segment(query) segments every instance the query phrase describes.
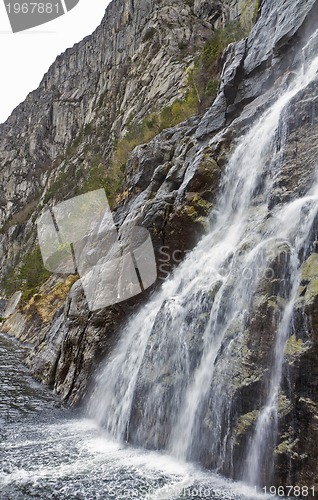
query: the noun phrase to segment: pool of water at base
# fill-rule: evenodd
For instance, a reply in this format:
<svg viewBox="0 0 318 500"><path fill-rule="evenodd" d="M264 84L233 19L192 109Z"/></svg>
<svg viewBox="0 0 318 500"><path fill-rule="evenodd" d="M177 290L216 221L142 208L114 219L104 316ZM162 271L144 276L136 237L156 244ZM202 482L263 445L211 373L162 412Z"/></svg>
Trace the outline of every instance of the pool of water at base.
<svg viewBox="0 0 318 500"><path fill-rule="evenodd" d="M274 498L259 494L255 490L241 483L232 482L214 474L204 471L192 464L182 463L162 453L146 451L118 443L111 439L93 420L85 419L81 415L62 406L58 398L42 385L35 382L29 375L22 362L26 350L11 339L0 333L0 500L19 500L32 498L61 500L66 499L88 500L92 499L127 499L198 500L203 499L226 500L236 500Z"/></svg>

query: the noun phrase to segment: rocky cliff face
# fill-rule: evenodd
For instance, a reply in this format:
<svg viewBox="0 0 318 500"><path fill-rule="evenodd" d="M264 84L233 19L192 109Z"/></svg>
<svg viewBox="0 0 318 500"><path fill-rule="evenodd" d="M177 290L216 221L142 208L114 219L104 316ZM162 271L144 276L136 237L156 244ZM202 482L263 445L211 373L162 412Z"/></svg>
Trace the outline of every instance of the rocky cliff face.
<svg viewBox="0 0 318 500"><path fill-rule="evenodd" d="M178 101L189 92L189 75L196 60L215 30L221 30L233 22L241 29L239 36L252 25L255 14L255 2L216 2L209 5L203 2L153 1L134 2L123 0L109 5L102 23L93 34L58 57L37 88L13 113L6 123L0 126L0 179L3 186L0 202L0 277L5 277L9 273L8 282L14 282L16 278L13 272L33 250L36 244L35 223L37 217L46 206L78 194L78 185L83 192L105 185L98 180L110 171L110 183L118 174L112 167L114 152L121 137L131 133L131 129L137 129L137 143L147 139L139 129L164 109L169 110L169 104ZM157 251L163 243L170 245L172 240L180 253L193 247L202 228L202 220L196 221L191 211L181 213L181 205L176 208L176 214L172 215L175 199L185 171L184 161L186 152L192 147L191 131L198 120L194 118L175 130L163 132L148 146L140 147L134 152L125 168L125 184L118 190L116 215L118 222L123 221L134 205L138 214L144 202L148 197L147 215L144 209L147 226L153 226ZM46 356L47 370L41 364L33 370L43 381L56 380L52 370L57 368L62 342L57 342L55 356ZM70 386L64 381L58 384L63 396L78 400L87 381L87 372L85 368L79 390L70 391ZM207 164L197 184L202 184L202 189L211 189L209 178L216 184L219 167L215 165L210 173ZM165 240L163 232L169 217L174 217L176 227ZM199 213L204 216L209 209L211 196L207 194L207 199L200 202ZM154 197L167 176L164 199ZM69 352L67 364L79 364L76 356ZM198 111L190 105L183 117ZM102 355L104 347L91 348ZM165 275L172 267L169 262L164 271ZM75 307L81 316L86 307L83 302L83 311ZM69 375L71 387L76 377ZM149 136L157 135L155 126ZM69 370L63 365L63 374ZM123 315L115 312L115 317Z"/></svg>
<svg viewBox="0 0 318 500"><path fill-rule="evenodd" d="M176 0L140 1L117 0L109 6L102 24L93 35L58 58L40 85L0 128L1 183L5 188L0 200L3 231L0 237L0 256L3 272L21 258L21 254L34 245L34 220L45 204L75 194L74 184L68 180L71 174L84 184L96 152L107 169L114 150L114 143L129 127L132 120L140 121L186 95L189 69L213 31L237 20L250 30L256 3L237 0L180 2ZM248 36L238 43L230 44L223 55L220 85L216 99L209 108L181 123L163 130L145 144L135 147L126 163L124 180L114 205L116 223L128 222L148 228L152 235L161 280L195 244L206 228L208 212L215 203L223 168L236 140L287 84L303 56L299 49L313 32L318 16L318 3L314 0L298 0L286 6L285 0L262 0L259 7L258 20ZM33 374L59 392L64 399L76 404L85 396L94 368L111 350L117 339L120 325L154 291L92 314L88 309L80 283L74 277L63 279L52 277L35 296L4 324L4 330L35 343L27 361ZM316 230L314 226L310 246L302 268L303 278L295 311L293 329L287 347L280 410L280 434L276 451L276 483L309 484L317 480L317 450L318 388L317 384L318 328L317 317L318 277ZM278 284L283 279L285 248L277 243L269 266L276 272L273 280L260 283L253 305L253 314L241 345L233 354L233 383L229 389L236 404L233 431L235 461L240 463L262 402L255 403L260 387L265 384L269 347L274 343L276 314L285 298ZM317 126L314 84L289 108L284 161L270 201L272 206L305 192L315 176ZM214 457L204 448L199 459L208 467L215 466ZM221 472L239 477L229 464ZM209 435L208 418L204 432ZM136 402L135 419L139 415Z"/></svg>

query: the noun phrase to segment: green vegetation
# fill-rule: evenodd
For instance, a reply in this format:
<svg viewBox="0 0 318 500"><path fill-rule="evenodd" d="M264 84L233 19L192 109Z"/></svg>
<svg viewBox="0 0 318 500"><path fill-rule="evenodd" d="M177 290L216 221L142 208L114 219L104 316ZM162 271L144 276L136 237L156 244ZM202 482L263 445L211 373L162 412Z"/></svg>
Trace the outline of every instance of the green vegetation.
<svg viewBox="0 0 318 500"><path fill-rule="evenodd" d="M22 298L25 302L27 300L38 291L40 287L52 274L44 268L40 248L36 247L33 251L26 254L20 266L14 269L11 269L2 284L2 286L8 296L12 295L15 291L20 290L22 291Z"/></svg>
<svg viewBox="0 0 318 500"><path fill-rule="evenodd" d="M253 20L255 24L256 21L258 16L259 6L259 0L257 0L255 1L254 10L254 16Z"/></svg>
<svg viewBox="0 0 318 500"><path fill-rule="evenodd" d="M59 172L55 179L47 190L43 199L43 205L47 204L49 200L53 199L56 195L57 193L61 198L61 195L66 194L68 193L66 192L69 188L69 180L71 176L70 171L66 170L67 171Z"/></svg>
<svg viewBox="0 0 318 500"><path fill-rule="evenodd" d="M216 96L219 83L220 59L225 49L230 43L238 41L247 36L247 30L243 29L239 23L231 22L223 29L215 30L211 38L207 43L202 52L195 62L194 67L190 72L189 79L190 93L197 98L198 111L204 111L212 102Z"/></svg>
<svg viewBox="0 0 318 500"><path fill-rule="evenodd" d="M275 450L275 454L279 455L282 454L287 454L292 457L295 452L294 449L297 445L299 441L299 439L295 439L293 442L291 437L289 437L289 438L279 443Z"/></svg>
<svg viewBox="0 0 318 500"><path fill-rule="evenodd" d="M308 349L308 345L306 345L302 339L297 339L295 335L291 335L293 336L290 336L287 342L285 350L285 354L288 360L288 362L292 364L298 358Z"/></svg>
<svg viewBox="0 0 318 500"><path fill-rule="evenodd" d="M259 414L259 410L255 410L240 416L240 417L235 428L234 434L236 438L236 440L243 435L245 435L255 424L258 418Z"/></svg>
<svg viewBox="0 0 318 500"><path fill-rule="evenodd" d="M279 417L281 418L289 414L292 409L292 405L290 400L289 400L285 394L280 394L279 399L278 409L279 413Z"/></svg>
<svg viewBox="0 0 318 500"><path fill-rule="evenodd" d="M75 196L101 188L105 189L108 199L112 203L121 184L123 179L123 174L118 162L114 161L107 167L100 154L95 154L92 158L86 157L86 164L89 168L85 168L83 163L65 165L64 170L59 172L55 178L50 184L43 198L42 203L44 207L50 200L60 201L71 195ZM70 184L70 179L78 180L74 188L74 183Z"/></svg>
<svg viewBox="0 0 318 500"><path fill-rule="evenodd" d="M17 225L22 225L26 224L39 202L40 197L37 191L33 200L26 204L23 209L16 213L11 216L0 229L0 234L3 234L9 230L12 226Z"/></svg>
<svg viewBox="0 0 318 500"><path fill-rule="evenodd" d="M5 291L5 292L8 298L9 297L15 292L20 289L19 288L19 282L17 277L17 273L15 269L16 268L11 268L4 279L1 284L1 289Z"/></svg>
<svg viewBox="0 0 318 500"><path fill-rule="evenodd" d="M187 91L183 100L178 99L173 102L173 104L163 109L160 114L159 119L160 128L161 130L172 127L186 120L190 117L198 113L198 100L196 95L192 91Z"/></svg>
<svg viewBox="0 0 318 500"><path fill-rule="evenodd" d="M239 40L247 34L238 23L230 23L223 29L216 30L194 63L192 69L188 72L187 83L188 88L183 99L178 99L160 111L152 113L143 119L139 124L131 123L125 136L117 142L110 164L105 164L100 148L97 144L95 149L90 151L93 157L89 158L89 152L84 150L86 158L85 163L88 167L77 164L65 165L64 170L59 173L48 188L43 200L44 205L53 199L57 201L63 199L68 195L78 195L95 189L104 188L111 205L114 203L123 181L125 165L132 151L136 146L147 143L163 130L174 126L205 110L213 101L217 93L219 82L219 61L224 50L229 43ZM90 123L82 128L74 141L67 151L64 160L74 155L85 137L92 136L97 132ZM70 192L69 178L79 179L75 191ZM149 39L155 35L155 31L152 27L145 35ZM98 132L98 137L103 137Z"/></svg>
<svg viewBox="0 0 318 500"><path fill-rule="evenodd" d="M147 143L157 135L162 129L160 125L160 118L157 113L153 113L143 119L142 122L136 125L132 124L128 127L128 131L124 137L119 140L115 148L113 159L113 169L116 171L122 171L132 151L136 146Z"/></svg>
<svg viewBox="0 0 318 500"><path fill-rule="evenodd" d="M113 161L113 168L118 171L118 169L122 170L126 163L132 151L136 146L147 143L163 130L174 126L186 120L190 117L195 115L198 111L197 100L189 91L183 100L179 99L175 100L172 105L166 107L159 113L153 113L144 118L138 125L131 124L126 135L119 141L115 150Z"/></svg>
<svg viewBox="0 0 318 500"><path fill-rule="evenodd" d="M83 183L76 192L76 195L103 188L105 191L110 205L113 205L116 195L123 180L123 171L119 161L114 160L108 168L105 165L101 156L98 154L93 157L88 174Z"/></svg>
<svg viewBox="0 0 318 500"><path fill-rule="evenodd" d="M43 322L50 322L56 311L62 306L64 301L65 301L70 290L75 281L77 281L79 277L76 275L72 275L67 277L65 281L59 281L54 287L50 286L44 293L33 295L23 309L23 312L31 315L36 314L41 318Z"/></svg>
<svg viewBox="0 0 318 500"><path fill-rule="evenodd" d="M301 298L303 295L305 304L308 305L313 304L317 300L318 292L318 256L315 252L302 264L301 271L301 275L302 285L299 290L298 294Z"/></svg>
<svg viewBox="0 0 318 500"><path fill-rule="evenodd" d="M240 40L248 34L238 23L230 23L226 28L217 30L213 34L200 55L197 58L192 69L188 72L188 89L183 99L177 99L171 105L164 108L158 113L153 113L148 116L140 123L136 125L130 125L128 133L118 142L114 157L114 164L120 168L126 163L131 152L136 146L147 143L163 130L174 126L184 121L197 114L205 111L209 105L211 105L216 96L219 83L219 60L225 48L232 42Z"/></svg>

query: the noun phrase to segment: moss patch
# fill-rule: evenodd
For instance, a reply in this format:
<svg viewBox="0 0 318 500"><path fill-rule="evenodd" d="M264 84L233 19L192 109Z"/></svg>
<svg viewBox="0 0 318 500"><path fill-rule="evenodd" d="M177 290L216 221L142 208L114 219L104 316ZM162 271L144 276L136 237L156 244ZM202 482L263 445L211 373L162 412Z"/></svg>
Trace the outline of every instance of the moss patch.
<svg viewBox="0 0 318 500"><path fill-rule="evenodd" d="M12 215L12 217L7 220L0 230L0 234L7 232L12 226L17 225L24 225L26 224L39 203L40 197L38 193L36 193L33 200L26 204L23 209L16 213Z"/></svg>
<svg viewBox="0 0 318 500"><path fill-rule="evenodd" d="M301 268L301 277L302 281L309 281L313 279L318 278L318 254L314 253L303 263L303 264Z"/></svg>
<svg viewBox="0 0 318 500"><path fill-rule="evenodd" d="M216 96L219 84L219 77L220 69L219 60L225 48L232 42L238 41L247 36L248 31L244 30L239 23L230 23L223 29L215 30L201 53L196 59L192 68L188 71L187 78L187 89L183 99L177 99L170 105L162 109L160 112L152 113L146 117L138 124L132 123L129 125L127 134L118 142L114 156L114 163L120 167L126 163L132 150L137 146L148 142L163 130L172 127L205 110L212 103Z"/></svg>
<svg viewBox="0 0 318 500"><path fill-rule="evenodd" d="M194 98L196 98L198 111L204 111L207 107L211 105L216 96L219 84L220 64L220 59L226 47L231 43L236 42L246 37L250 30L251 26L246 29L239 23L235 22L231 22L223 29L216 29L201 53L196 60L193 67L188 76L189 94Z"/></svg>
<svg viewBox="0 0 318 500"><path fill-rule="evenodd" d="M26 301L39 290L40 286L52 275L44 266L41 254L40 248L36 247L33 251L27 253L18 267L11 269L2 283L2 288L4 289L7 296L11 296L15 291L22 290L22 301Z"/></svg>
<svg viewBox="0 0 318 500"><path fill-rule="evenodd" d="M259 415L259 410L255 410L253 411L248 413L241 416L238 421L234 431L234 436L237 438L244 434L255 425Z"/></svg>
<svg viewBox="0 0 318 500"><path fill-rule="evenodd" d="M120 166L119 162L114 161L107 167L100 155L95 155L90 162L90 168L86 176L83 173L84 181L80 187L76 191L76 195L83 194L87 192L103 188L105 191L109 202L111 206L114 204L114 200L123 180L123 172Z"/></svg>
<svg viewBox="0 0 318 500"><path fill-rule="evenodd" d="M307 351L309 347L300 339L297 339L295 335L291 335L293 336L290 336L287 342L285 350L285 355L289 363L292 363L298 358L305 352Z"/></svg>
<svg viewBox="0 0 318 500"><path fill-rule="evenodd" d="M68 277L65 281L60 282L54 286L54 288L48 293L38 293L34 294L26 305L23 309L23 312L30 316L34 314L38 314L43 322L49 322L52 318L57 310L62 306L74 282L78 280L78 276L74 275Z"/></svg>
<svg viewBox="0 0 318 500"><path fill-rule="evenodd" d="M291 457L298 457L298 455L294 450L299 441L299 439L294 440L288 439L283 441L276 447L275 454L279 455L282 454L286 454Z"/></svg>
<svg viewBox="0 0 318 500"><path fill-rule="evenodd" d="M316 299L318 295L318 254L314 253L303 263L300 271L301 273L301 286L299 287L298 296L305 305L309 305L313 304Z"/></svg>
<svg viewBox="0 0 318 500"><path fill-rule="evenodd" d="M285 394L280 394L279 398L278 407L278 411L280 418L285 416L289 414L292 410L292 404Z"/></svg>

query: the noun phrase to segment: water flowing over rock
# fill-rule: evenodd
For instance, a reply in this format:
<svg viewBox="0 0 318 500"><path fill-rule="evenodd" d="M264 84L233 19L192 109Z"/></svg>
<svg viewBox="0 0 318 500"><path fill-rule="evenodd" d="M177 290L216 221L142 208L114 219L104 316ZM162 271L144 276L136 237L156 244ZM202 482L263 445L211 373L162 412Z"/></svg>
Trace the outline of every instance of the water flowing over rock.
<svg viewBox="0 0 318 500"><path fill-rule="evenodd" d="M317 79L318 57L307 61L306 57L287 87L249 130L233 151L223 175L221 193L212 214L210 231L178 269L159 295L126 326L119 345L106 363L89 404L92 413L116 437L154 448L167 448L179 458L202 461L205 465L235 477L244 477L253 484L267 484L274 469L274 449L277 441L280 392L286 344L289 336L300 282L299 272L302 254L308 253L312 228L318 211L318 179L313 171L313 184L301 197L290 190L288 202L270 203L276 178L284 168L285 128L293 100ZM242 430L242 413L248 415L246 428ZM318 31L312 39L313 44L318 42ZM243 436L249 430L250 438Z"/></svg>
<svg viewBox="0 0 318 500"><path fill-rule="evenodd" d="M125 177L115 209L115 222L146 227L152 234L160 280L149 292L104 310L89 312L79 280L59 291L64 282L53 278L40 289L40 295L24 307L25 321L17 336L36 343L27 360L33 373L74 404L85 398L87 411L117 439L152 449L166 450L181 460L195 461L222 474L260 486L268 484L305 484L317 487L318 351L318 274L317 251L318 175L317 121L318 45L318 3L314 0L298 0L287 5L284 0L260 2L256 24L252 27L255 2L196 0L192 2L131 2L118 0L109 7L102 24L94 34L56 61L40 86L0 129L1 180L6 187L2 215L9 218L0 239L0 257L9 267L24 246L29 249L34 243L32 215L37 199L42 200L64 168L66 160L56 161L72 144L77 129L82 128L81 143L68 158L78 168L95 140L84 125L92 123L95 131L108 125L107 134L96 135L96 142L104 137L104 158L111 158L114 138L120 138L133 114L141 119L185 94L185 74L211 32L238 20L252 28L248 37L227 47L220 62L222 68L217 98L207 110L163 131L132 151L125 166ZM43 99L42 108L48 110L38 127L25 124L28 113L32 124L38 121L33 98ZM31 161L37 164L35 182L31 183L27 175ZM92 72L79 83L77 72L79 65ZM184 53L185 42L195 50ZM110 103L104 120L105 99ZM21 132L15 138L12 131L15 126ZM5 327L14 334L14 323ZM45 294L50 296L48 303L42 301ZM73 195L71 186L64 196ZM46 166L53 161L53 172Z"/></svg>

